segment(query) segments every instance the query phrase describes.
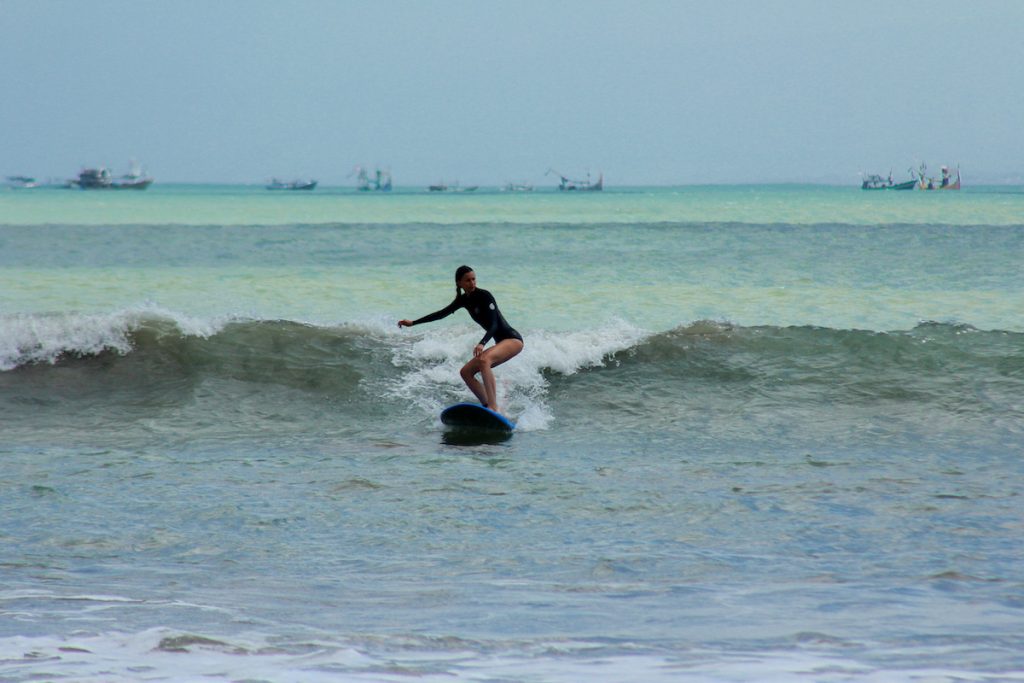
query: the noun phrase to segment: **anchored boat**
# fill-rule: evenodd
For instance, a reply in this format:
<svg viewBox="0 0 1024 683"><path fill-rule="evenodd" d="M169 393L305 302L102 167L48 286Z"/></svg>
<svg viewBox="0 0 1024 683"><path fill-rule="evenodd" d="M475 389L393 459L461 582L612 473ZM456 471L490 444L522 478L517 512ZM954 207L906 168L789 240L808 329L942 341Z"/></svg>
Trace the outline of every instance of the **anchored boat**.
<svg viewBox="0 0 1024 683"><path fill-rule="evenodd" d="M316 180L297 180L289 182L285 182L274 178L265 188L269 190L314 190L319 182Z"/></svg>
<svg viewBox="0 0 1024 683"><path fill-rule="evenodd" d="M596 182L591 182L589 171L586 180L575 180L568 177L553 169L548 169L545 175L552 174L557 175L560 179L560 183L558 187L560 191L603 191L603 173L599 174L599 177Z"/></svg>

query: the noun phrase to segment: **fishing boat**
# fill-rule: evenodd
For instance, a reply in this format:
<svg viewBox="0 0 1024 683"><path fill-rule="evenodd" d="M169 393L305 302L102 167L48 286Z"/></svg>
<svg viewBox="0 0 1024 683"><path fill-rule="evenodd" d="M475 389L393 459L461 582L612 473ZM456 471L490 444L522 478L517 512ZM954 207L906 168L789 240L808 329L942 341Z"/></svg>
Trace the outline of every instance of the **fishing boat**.
<svg viewBox="0 0 1024 683"><path fill-rule="evenodd" d="M144 189L153 183L153 178L148 175L137 161L133 159L129 162L129 171L114 183L119 186L117 189Z"/></svg>
<svg viewBox="0 0 1024 683"><path fill-rule="evenodd" d="M595 182L591 182L589 171L586 180L573 180L553 169L548 169L545 175L552 174L557 175L560 179L560 183L558 187L560 191L603 191L603 173L599 174L599 179Z"/></svg>
<svg viewBox="0 0 1024 683"><path fill-rule="evenodd" d="M318 180L296 180L289 182L285 182L273 177L270 183L265 188L269 190L314 190L318 184Z"/></svg>
<svg viewBox="0 0 1024 683"><path fill-rule="evenodd" d="M919 181L915 178L904 182L898 183L894 182L891 171L889 175L886 179L879 175L868 175L864 177L861 190L914 190Z"/></svg>
<svg viewBox="0 0 1024 683"><path fill-rule="evenodd" d="M118 177L114 176L109 169L103 167L82 169L76 179L68 181L68 187L89 190L102 189L119 190L123 189L144 190L154 182L153 178L145 174L134 162L131 169L127 174Z"/></svg>
<svg viewBox="0 0 1024 683"><path fill-rule="evenodd" d="M364 192L369 191L378 191L389 192L392 188L392 179L390 171L375 168L371 175L363 166L357 166L353 172L356 176L357 180L357 189Z"/></svg>
<svg viewBox="0 0 1024 683"><path fill-rule="evenodd" d="M955 180L949 167L944 165L940 167L940 171L941 175L939 179L927 176L927 166L922 162L917 172L919 180L918 183L918 188L922 190L957 190L961 189L961 180L959 166L955 170Z"/></svg>

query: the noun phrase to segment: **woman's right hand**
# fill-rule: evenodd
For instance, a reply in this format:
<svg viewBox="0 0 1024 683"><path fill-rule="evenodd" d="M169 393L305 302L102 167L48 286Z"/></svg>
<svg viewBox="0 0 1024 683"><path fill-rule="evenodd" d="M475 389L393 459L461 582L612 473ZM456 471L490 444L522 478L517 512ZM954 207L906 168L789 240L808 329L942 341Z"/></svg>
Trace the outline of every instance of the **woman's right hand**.
<svg viewBox="0 0 1024 683"><path fill-rule="evenodd" d="M398 320L398 325L400 328L403 327L411 327L413 324L412 320L404 319L399 321Z"/></svg>

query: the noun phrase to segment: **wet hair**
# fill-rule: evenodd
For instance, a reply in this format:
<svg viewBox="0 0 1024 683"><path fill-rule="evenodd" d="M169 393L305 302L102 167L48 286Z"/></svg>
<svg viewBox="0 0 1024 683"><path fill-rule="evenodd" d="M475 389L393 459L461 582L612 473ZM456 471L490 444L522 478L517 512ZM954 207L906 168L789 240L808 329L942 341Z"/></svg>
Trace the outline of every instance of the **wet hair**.
<svg viewBox="0 0 1024 683"><path fill-rule="evenodd" d="M462 290L458 283L462 278L465 275L470 272L473 272L473 268L467 265L462 265L457 268L455 273L456 293L456 297L461 296Z"/></svg>

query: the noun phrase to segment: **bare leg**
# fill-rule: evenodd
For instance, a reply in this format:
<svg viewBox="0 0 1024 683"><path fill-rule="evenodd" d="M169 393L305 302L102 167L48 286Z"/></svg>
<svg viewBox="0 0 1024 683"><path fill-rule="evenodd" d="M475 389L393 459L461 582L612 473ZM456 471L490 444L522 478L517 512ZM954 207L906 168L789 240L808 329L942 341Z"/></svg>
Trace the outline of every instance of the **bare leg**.
<svg viewBox="0 0 1024 683"><path fill-rule="evenodd" d="M523 349L523 342L517 339L506 339L487 350L467 363L462 369L460 373L464 381L477 398L490 409L498 412L496 384L492 369L517 355ZM482 383L474 377L478 372L481 376Z"/></svg>
<svg viewBox="0 0 1024 683"><path fill-rule="evenodd" d="M480 376L483 383L484 389L487 396L487 406L492 410L498 412L496 385L496 381L492 370L492 366L486 362L482 362L480 369Z"/></svg>
<svg viewBox="0 0 1024 683"><path fill-rule="evenodd" d="M467 386L484 406L493 407L487 398L485 388L475 377L475 371L474 367L477 362L477 358L469 362L461 369L460 374Z"/></svg>

